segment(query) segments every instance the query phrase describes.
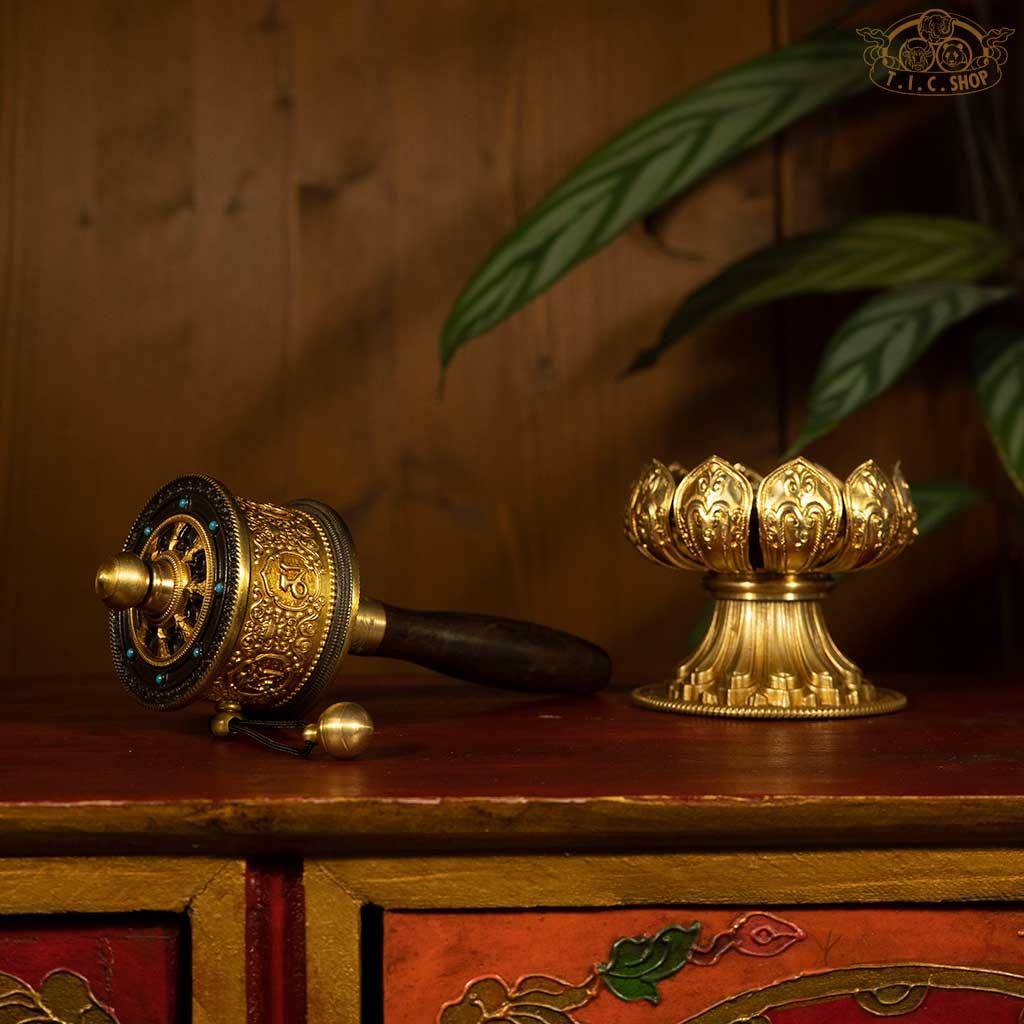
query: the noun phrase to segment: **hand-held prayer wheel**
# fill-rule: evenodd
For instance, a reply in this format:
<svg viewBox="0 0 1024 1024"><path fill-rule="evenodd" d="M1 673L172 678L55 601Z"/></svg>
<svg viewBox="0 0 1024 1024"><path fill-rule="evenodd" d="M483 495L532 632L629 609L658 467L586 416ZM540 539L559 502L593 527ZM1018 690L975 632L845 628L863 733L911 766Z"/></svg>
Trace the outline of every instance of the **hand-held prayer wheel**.
<svg viewBox="0 0 1024 1024"><path fill-rule="evenodd" d="M466 680L500 687L541 692L590 693L606 685L611 661L599 647L563 632L529 623L470 614L407 611L361 595L358 562L352 538L340 515L322 502L302 499L281 507L235 497L219 482L204 476L184 476L171 481L151 498L133 524L122 553L104 561L96 574L96 593L111 610L111 646L116 671L125 688L147 707L169 711L203 699L216 703L219 712L211 724L216 735L228 735L258 724L301 726L301 722L268 721L299 716L320 698L347 653L400 658ZM309 750L317 742L336 756L354 756L368 740L373 728L363 710L348 704L333 706L303 732Z"/></svg>

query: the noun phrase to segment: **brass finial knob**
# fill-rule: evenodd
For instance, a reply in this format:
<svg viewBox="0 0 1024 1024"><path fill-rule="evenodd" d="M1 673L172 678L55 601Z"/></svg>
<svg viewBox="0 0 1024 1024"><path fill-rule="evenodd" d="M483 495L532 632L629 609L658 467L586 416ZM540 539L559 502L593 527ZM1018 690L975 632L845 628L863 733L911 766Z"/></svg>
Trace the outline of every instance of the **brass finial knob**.
<svg viewBox="0 0 1024 1024"><path fill-rule="evenodd" d="M152 578L149 565L137 555L130 553L123 553L105 559L97 569L95 580L96 593L102 602L113 611L120 611L139 606L144 602L149 592Z"/></svg>
<svg viewBox="0 0 1024 1024"><path fill-rule="evenodd" d="M374 732L374 727L368 712L360 705L350 702L340 702L331 705L322 712L317 721L306 726L302 737L308 742L318 743L328 754L336 759L348 759L356 757L369 745Z"/></svg>

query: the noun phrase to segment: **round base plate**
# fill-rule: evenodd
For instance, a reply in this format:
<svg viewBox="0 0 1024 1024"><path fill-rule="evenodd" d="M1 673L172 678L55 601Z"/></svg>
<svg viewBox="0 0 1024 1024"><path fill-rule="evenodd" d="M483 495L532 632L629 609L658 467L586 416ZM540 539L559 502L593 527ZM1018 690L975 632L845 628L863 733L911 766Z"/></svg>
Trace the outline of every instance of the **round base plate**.
<svg viewBox="0 0 1024 1024"><path fill-rule="evenodd" d="M754 719L829 719L858 717L890 713L903 709L907 703L906 697L898 692L878 687L875 691L876 700L856 705L783 708L775 706L745 706L715 705L679 700L669 696L669 683L662 683L635 688L632 692L633 703L646 708L682 714Z"/></svg>

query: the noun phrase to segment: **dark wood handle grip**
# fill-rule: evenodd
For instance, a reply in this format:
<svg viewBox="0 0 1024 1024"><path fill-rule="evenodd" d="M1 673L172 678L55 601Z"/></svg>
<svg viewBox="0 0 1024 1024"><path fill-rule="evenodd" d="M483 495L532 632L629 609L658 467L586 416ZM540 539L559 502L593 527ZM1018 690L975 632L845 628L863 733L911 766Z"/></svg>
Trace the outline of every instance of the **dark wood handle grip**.
<svg viewBox="0 0 1024 1024"><path fill-rule="evenodd" d="M568 633L526 622L467 613L419 612L384 605L386 623L383 636L373 655L413 662L441 673L473 682L502 688L540 692L589 693L603 688L610 679L611 665L609 657L601 648Z"/></svg>

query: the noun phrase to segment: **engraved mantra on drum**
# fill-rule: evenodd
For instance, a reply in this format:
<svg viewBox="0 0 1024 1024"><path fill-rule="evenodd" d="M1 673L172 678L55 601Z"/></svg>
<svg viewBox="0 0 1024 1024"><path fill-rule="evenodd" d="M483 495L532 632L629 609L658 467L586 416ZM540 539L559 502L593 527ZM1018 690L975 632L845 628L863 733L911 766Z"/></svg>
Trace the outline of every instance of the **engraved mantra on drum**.
<svg viewBox="0 0 1024 1024"><path fill-rule="evenodd" d="M237 646L227 666L211 690L211 699L268 705L284 703L301 690L317 662L329 629L334 601L334 571L329 544L315 520L304 512L238 499L249 529L253 570L250 580L248 611Z"/></svg>

